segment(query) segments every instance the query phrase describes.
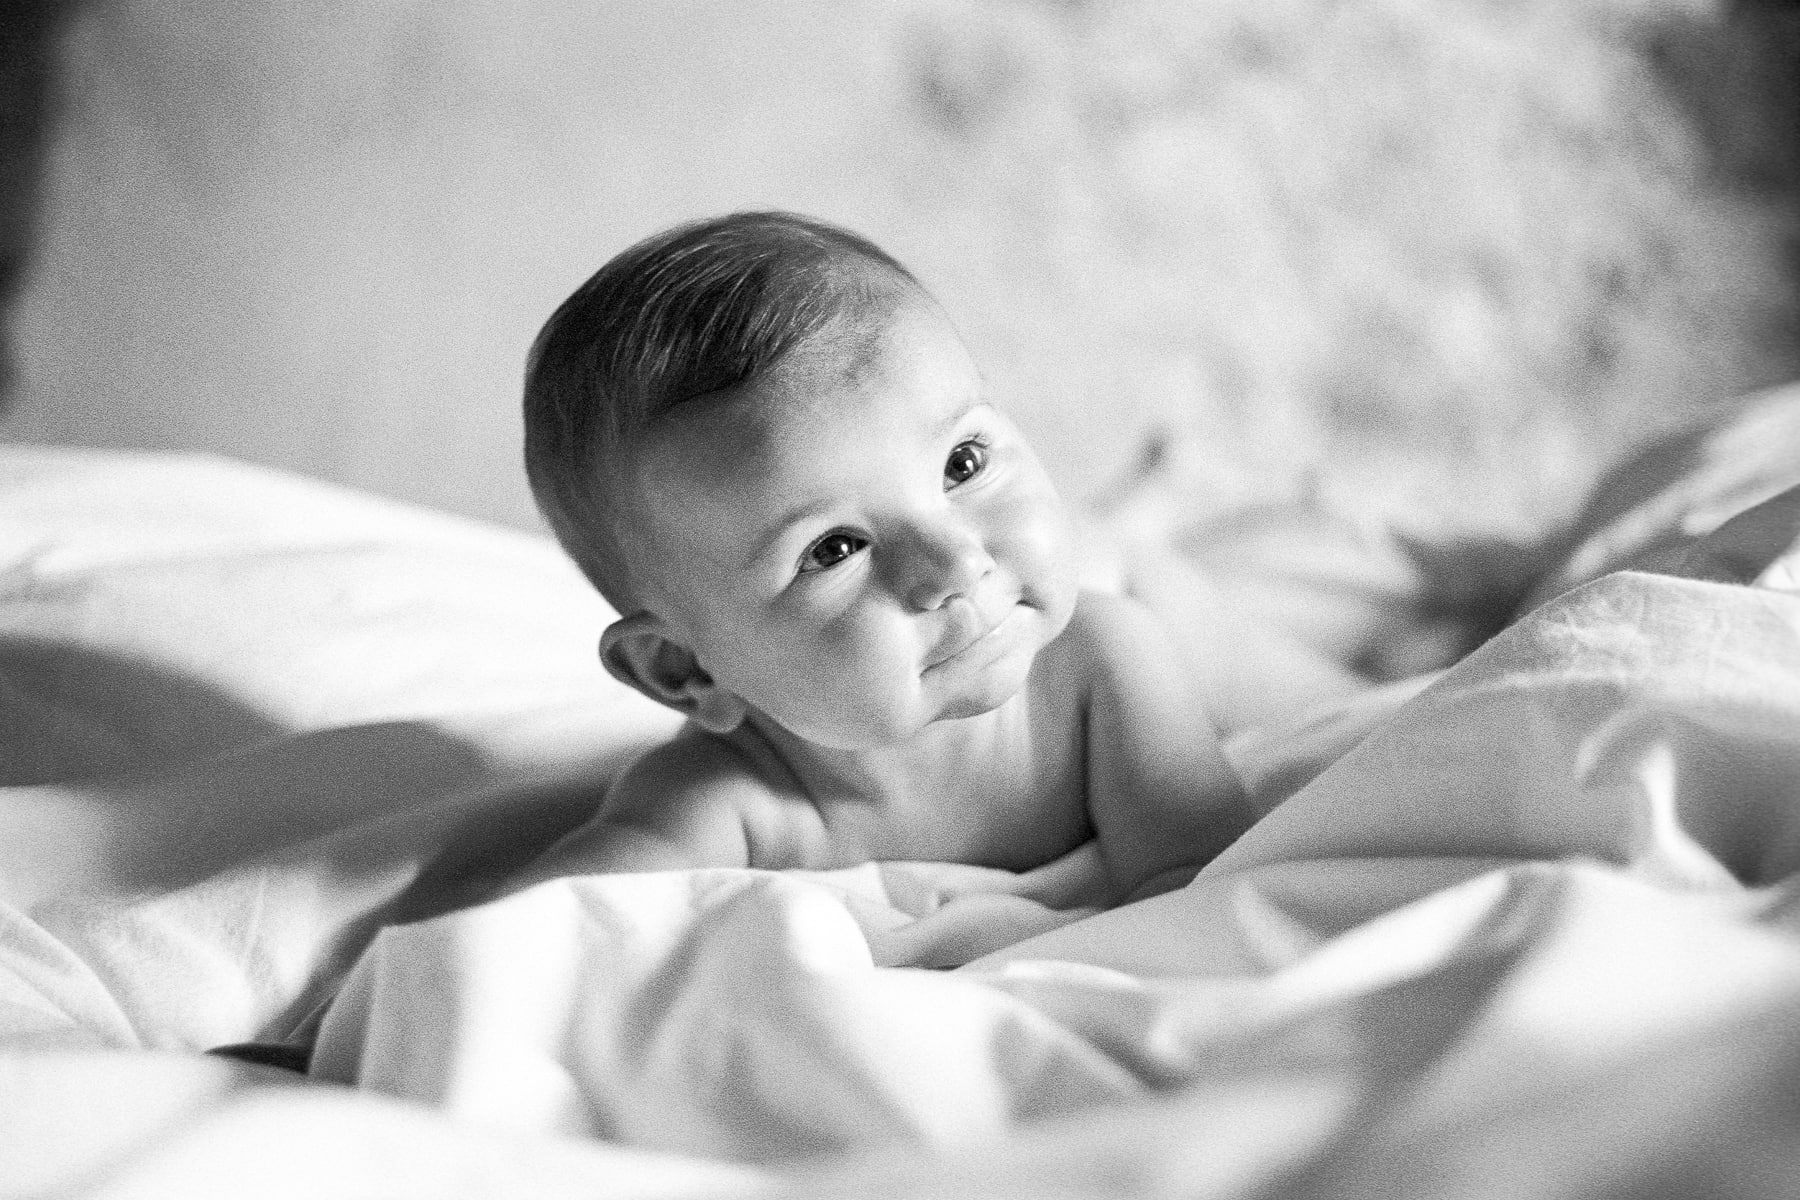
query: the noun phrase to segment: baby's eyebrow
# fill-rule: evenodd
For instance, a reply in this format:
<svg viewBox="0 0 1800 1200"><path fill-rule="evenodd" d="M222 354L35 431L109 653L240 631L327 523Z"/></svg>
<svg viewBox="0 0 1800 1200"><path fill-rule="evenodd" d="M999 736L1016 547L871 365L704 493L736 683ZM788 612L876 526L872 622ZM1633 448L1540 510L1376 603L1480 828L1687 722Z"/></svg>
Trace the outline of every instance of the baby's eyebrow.
<svg viewBox="0 0 1800 1200"><path fill-rule="evenodd" d="M817 517L827 510L827 506L816 502L796 504L766 526L761 534L755 538L754 546L743 561L743 568L750 569L767 557L775 545L780 542L794 525Z"/></svg>
<svg viewBox="0 0 1800 1200"><path fill-rule="evenodd" d="M977 409L986 406L988 402L983 395L977 394L952 410L937 426L934 431L935 436L942 437L948 434L972 412Z"/></svg>

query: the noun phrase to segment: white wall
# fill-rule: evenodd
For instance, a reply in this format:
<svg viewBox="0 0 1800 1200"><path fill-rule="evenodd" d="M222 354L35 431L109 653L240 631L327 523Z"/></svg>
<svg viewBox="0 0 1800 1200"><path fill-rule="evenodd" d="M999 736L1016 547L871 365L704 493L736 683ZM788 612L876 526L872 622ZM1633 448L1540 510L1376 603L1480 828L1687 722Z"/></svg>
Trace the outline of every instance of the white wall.
<svg viewBox="0 0 1800 1200"><path fill-rule="evenodd" d="M71 33L65 124L52 159L46 241L16 326L25 392L6 433L22 438L217 449L506 520L530 520L518 465L517 390L524 349L550 309L613 251L672 219L743 205L803 206L864 223L880 213L880 188L844 166L860 130L866 14L847 4L788 5L790 19L771 23L759 6L734 3L220 3L104 3L85 12Z"/></svg>
<svg viewBox="0 0 1800 1200"><path fill-rule="evenodd" d="M1745 40L1698 0L1362 0L1128 0L1086 5L1053 0L336 0L95 0L69 29L64 96L34 277L12 321L21 385L0 437L223 451L517 524L533 521L518 465L517 388L524 347L554 304L614 250L673 220L747 205L794 207L863 228L933 283L1069 492L1094 493L1153 423L1180 425L1223 460L1278 467L1324 459L1358 485L1493 515L1556 509L1600 453L1739 388L1793 372L1795 307L1783 241L1795 228L1790 201L1722 183L1655 39L1702 48L1695 69L1742 81Z"/></svg>

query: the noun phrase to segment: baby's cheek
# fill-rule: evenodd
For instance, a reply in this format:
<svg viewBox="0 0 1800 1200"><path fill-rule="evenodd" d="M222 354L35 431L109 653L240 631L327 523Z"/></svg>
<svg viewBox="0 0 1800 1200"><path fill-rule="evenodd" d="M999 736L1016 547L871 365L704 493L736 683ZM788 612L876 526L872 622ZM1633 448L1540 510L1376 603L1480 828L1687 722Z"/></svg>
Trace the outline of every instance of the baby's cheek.
<svg viewBox="0 0 1800 1200"><path fill-rule="evenodd" d="M897 671L904 670L917 655L911 620L896 611L866 611L834 631L833 652L848 672L858 676L866 686L890 677Z"/></svg>
<svg viewBox="0 0 1800 1200"><path fill-rule="evenodd" d="M1026 583L1050 592L1073 590L1076 573L1073 530L1067 517L1059 504L1045 503L1021 514L1010 530L1011 552Z"/></svg>
<svg viewBox="0 0 1800 1200"><path fill-rule="evenodd" d="M859 606L859 611L836 620L820 630L809 672L815 677L819 694L829 693L859 705L892 690L895 677L907 673L918 654L907 621L897 612L876 612Z"/></svg>
<svg viewBox="0 0 1800 1200"><path fill-rule="evenodd" d="M898 621L852 621L819 632L803 659L796 658L765 710L795 734L832 745L867 746L889 744L913 732L918 687L917 652Z"/></svg>

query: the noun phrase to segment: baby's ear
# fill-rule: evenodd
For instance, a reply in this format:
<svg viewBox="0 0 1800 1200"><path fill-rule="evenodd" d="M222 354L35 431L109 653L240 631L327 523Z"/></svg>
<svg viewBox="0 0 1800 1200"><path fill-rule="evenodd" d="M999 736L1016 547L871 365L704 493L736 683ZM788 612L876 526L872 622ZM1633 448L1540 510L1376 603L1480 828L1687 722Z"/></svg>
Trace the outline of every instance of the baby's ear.
<svg viewBox="0 0 1800 1200"><path fill-rule="evenodd" d="M660 619L646 612L617 620L603 632L599 649L601 660L609 673L652 699L687 715L708 732L721 735L735 729L745 717L745 704L738 696L717 685L686 646L673 639Z"/></svg>

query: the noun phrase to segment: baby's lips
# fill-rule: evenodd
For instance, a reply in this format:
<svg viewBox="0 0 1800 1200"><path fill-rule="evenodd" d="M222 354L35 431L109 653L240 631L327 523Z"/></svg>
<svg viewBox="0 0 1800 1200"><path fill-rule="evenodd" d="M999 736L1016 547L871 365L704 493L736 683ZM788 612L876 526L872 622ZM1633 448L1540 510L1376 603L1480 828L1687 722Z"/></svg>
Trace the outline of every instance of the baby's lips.
<svg viewBox="0 0 1800 1200"><path fill-rule="evenodd" d="M924 669L929 670L956 656L998 628L1010 613L1013 606L1012 601L1000 608L998 614L990 617L979 610L973 603L964 601L955 604L943 634L926 657Z"/></svg>

